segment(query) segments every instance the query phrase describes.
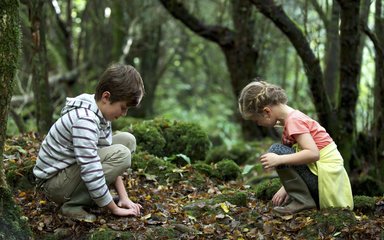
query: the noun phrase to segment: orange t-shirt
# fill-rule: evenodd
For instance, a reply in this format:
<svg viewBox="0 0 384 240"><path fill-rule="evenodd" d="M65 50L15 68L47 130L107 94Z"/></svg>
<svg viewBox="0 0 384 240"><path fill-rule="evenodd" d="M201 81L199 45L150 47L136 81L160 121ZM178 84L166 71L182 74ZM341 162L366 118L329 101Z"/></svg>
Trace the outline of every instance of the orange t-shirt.
<svg viewBox="0 0 384 240"><path fill-rule="evenodd" d="M323 127L316 121L312 119L308 116L297 110L292 111L285 120L282 139L282 144L292 147L293 144L297 143L293 135L308 133L310 133L320 151L323 148L333 141L333 140Z"/></svg>

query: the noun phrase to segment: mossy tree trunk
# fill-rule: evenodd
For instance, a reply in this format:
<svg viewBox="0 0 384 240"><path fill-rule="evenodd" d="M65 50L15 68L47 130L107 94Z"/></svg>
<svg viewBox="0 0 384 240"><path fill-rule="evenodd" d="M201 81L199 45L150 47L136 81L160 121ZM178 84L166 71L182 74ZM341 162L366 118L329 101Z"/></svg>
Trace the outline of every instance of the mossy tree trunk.
<svg viewBox="0 0 384 240"><path fill-rule="evenodd" d="M36 111L36 117L38 132L41 134L46 134L51 126L52 122L53 107L51 103L48 79L48 64L46 47L45 24L45 14L43 9L45 1L43 0L33 0L28 2L30 23L31 25L31 35L32 37L31 42L33 55L32 56L32 77L34 94Z"/></svg>
<svg viewBox="0 0 384 240"><path fill-rule="evenodd" d="M2 0L0 7L0 77L0 95L2 96L0 99L0 238L5 239L28 239L30 235L30 232L26 222L20 219L20 212L16 206L9 188L5 179L3 160L3 153L6 135L7 118L10 104L10 100L12 96L13 84L13 80L15 76L17 67L20 48L19 1L15 0Z"/></svg>

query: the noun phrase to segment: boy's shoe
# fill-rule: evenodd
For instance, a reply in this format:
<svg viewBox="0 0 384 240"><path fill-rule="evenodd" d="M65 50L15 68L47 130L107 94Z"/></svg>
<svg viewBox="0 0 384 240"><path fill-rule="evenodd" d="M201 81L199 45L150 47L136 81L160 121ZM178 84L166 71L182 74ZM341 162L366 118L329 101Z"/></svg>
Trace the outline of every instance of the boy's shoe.
<svg viewBox="0 0 384 240"><path fill-rule="evenodd" d="M60 213L65 216L70 218L73 219L86 222L95 222L97 218L96 219L96 215L89 213L88 212L84 210L82 206L76 206L70 207L66 206L62 206L60 209Z"/></svg>

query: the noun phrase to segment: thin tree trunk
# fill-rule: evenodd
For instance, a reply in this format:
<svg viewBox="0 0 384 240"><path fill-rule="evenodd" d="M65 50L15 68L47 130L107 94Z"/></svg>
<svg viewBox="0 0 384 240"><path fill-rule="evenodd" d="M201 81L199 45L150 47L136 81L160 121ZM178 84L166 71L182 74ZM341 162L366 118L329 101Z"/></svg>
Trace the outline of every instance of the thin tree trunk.
<svg viewBox="0 0 384 240"><path fill-rule="evenodd" d="M30 15L32 43L33 52L32 63L32 77L34 92L36 111L36 118L38 131L41 135L47 133L52 124L52 119L53 109L51 104L49 84L48 81L47 58L45 34L45 21L44 0L35 0L30 2L29 11Z"/></svg>
<svg viewBox="0 0 384 240"><path fill-rule="evenodd" d="M338 128L337 135L333 136L338 143L340 143L339 148L346 161L344 162L347 170L349 170L349 160L351 159L352 151L356 142L356 118L355 111L359 92L358 89L360 67L359 63L358 54L361 34L359 28L359 17L360 1L339 0L341 8L340 43L340 98L338 110Z"/></svg>

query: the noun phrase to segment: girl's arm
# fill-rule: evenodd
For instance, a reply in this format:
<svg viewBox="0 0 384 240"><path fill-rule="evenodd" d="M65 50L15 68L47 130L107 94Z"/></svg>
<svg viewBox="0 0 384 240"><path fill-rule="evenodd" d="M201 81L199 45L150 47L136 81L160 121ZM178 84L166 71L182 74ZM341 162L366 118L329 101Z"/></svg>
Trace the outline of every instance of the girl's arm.
<svg viewBox="0 0 384 240"><path fill-rule="evenodd" d="M302 150L293 154L282 155L278 155L274 153L268 153L261 156L260 160L264 168L266 169L275 167L279 165L301 165L310 163L315 162L319 159L320 154L318 149L312 137L308 132L303 134L298 134L294 136L301 149Z"/></svg>

